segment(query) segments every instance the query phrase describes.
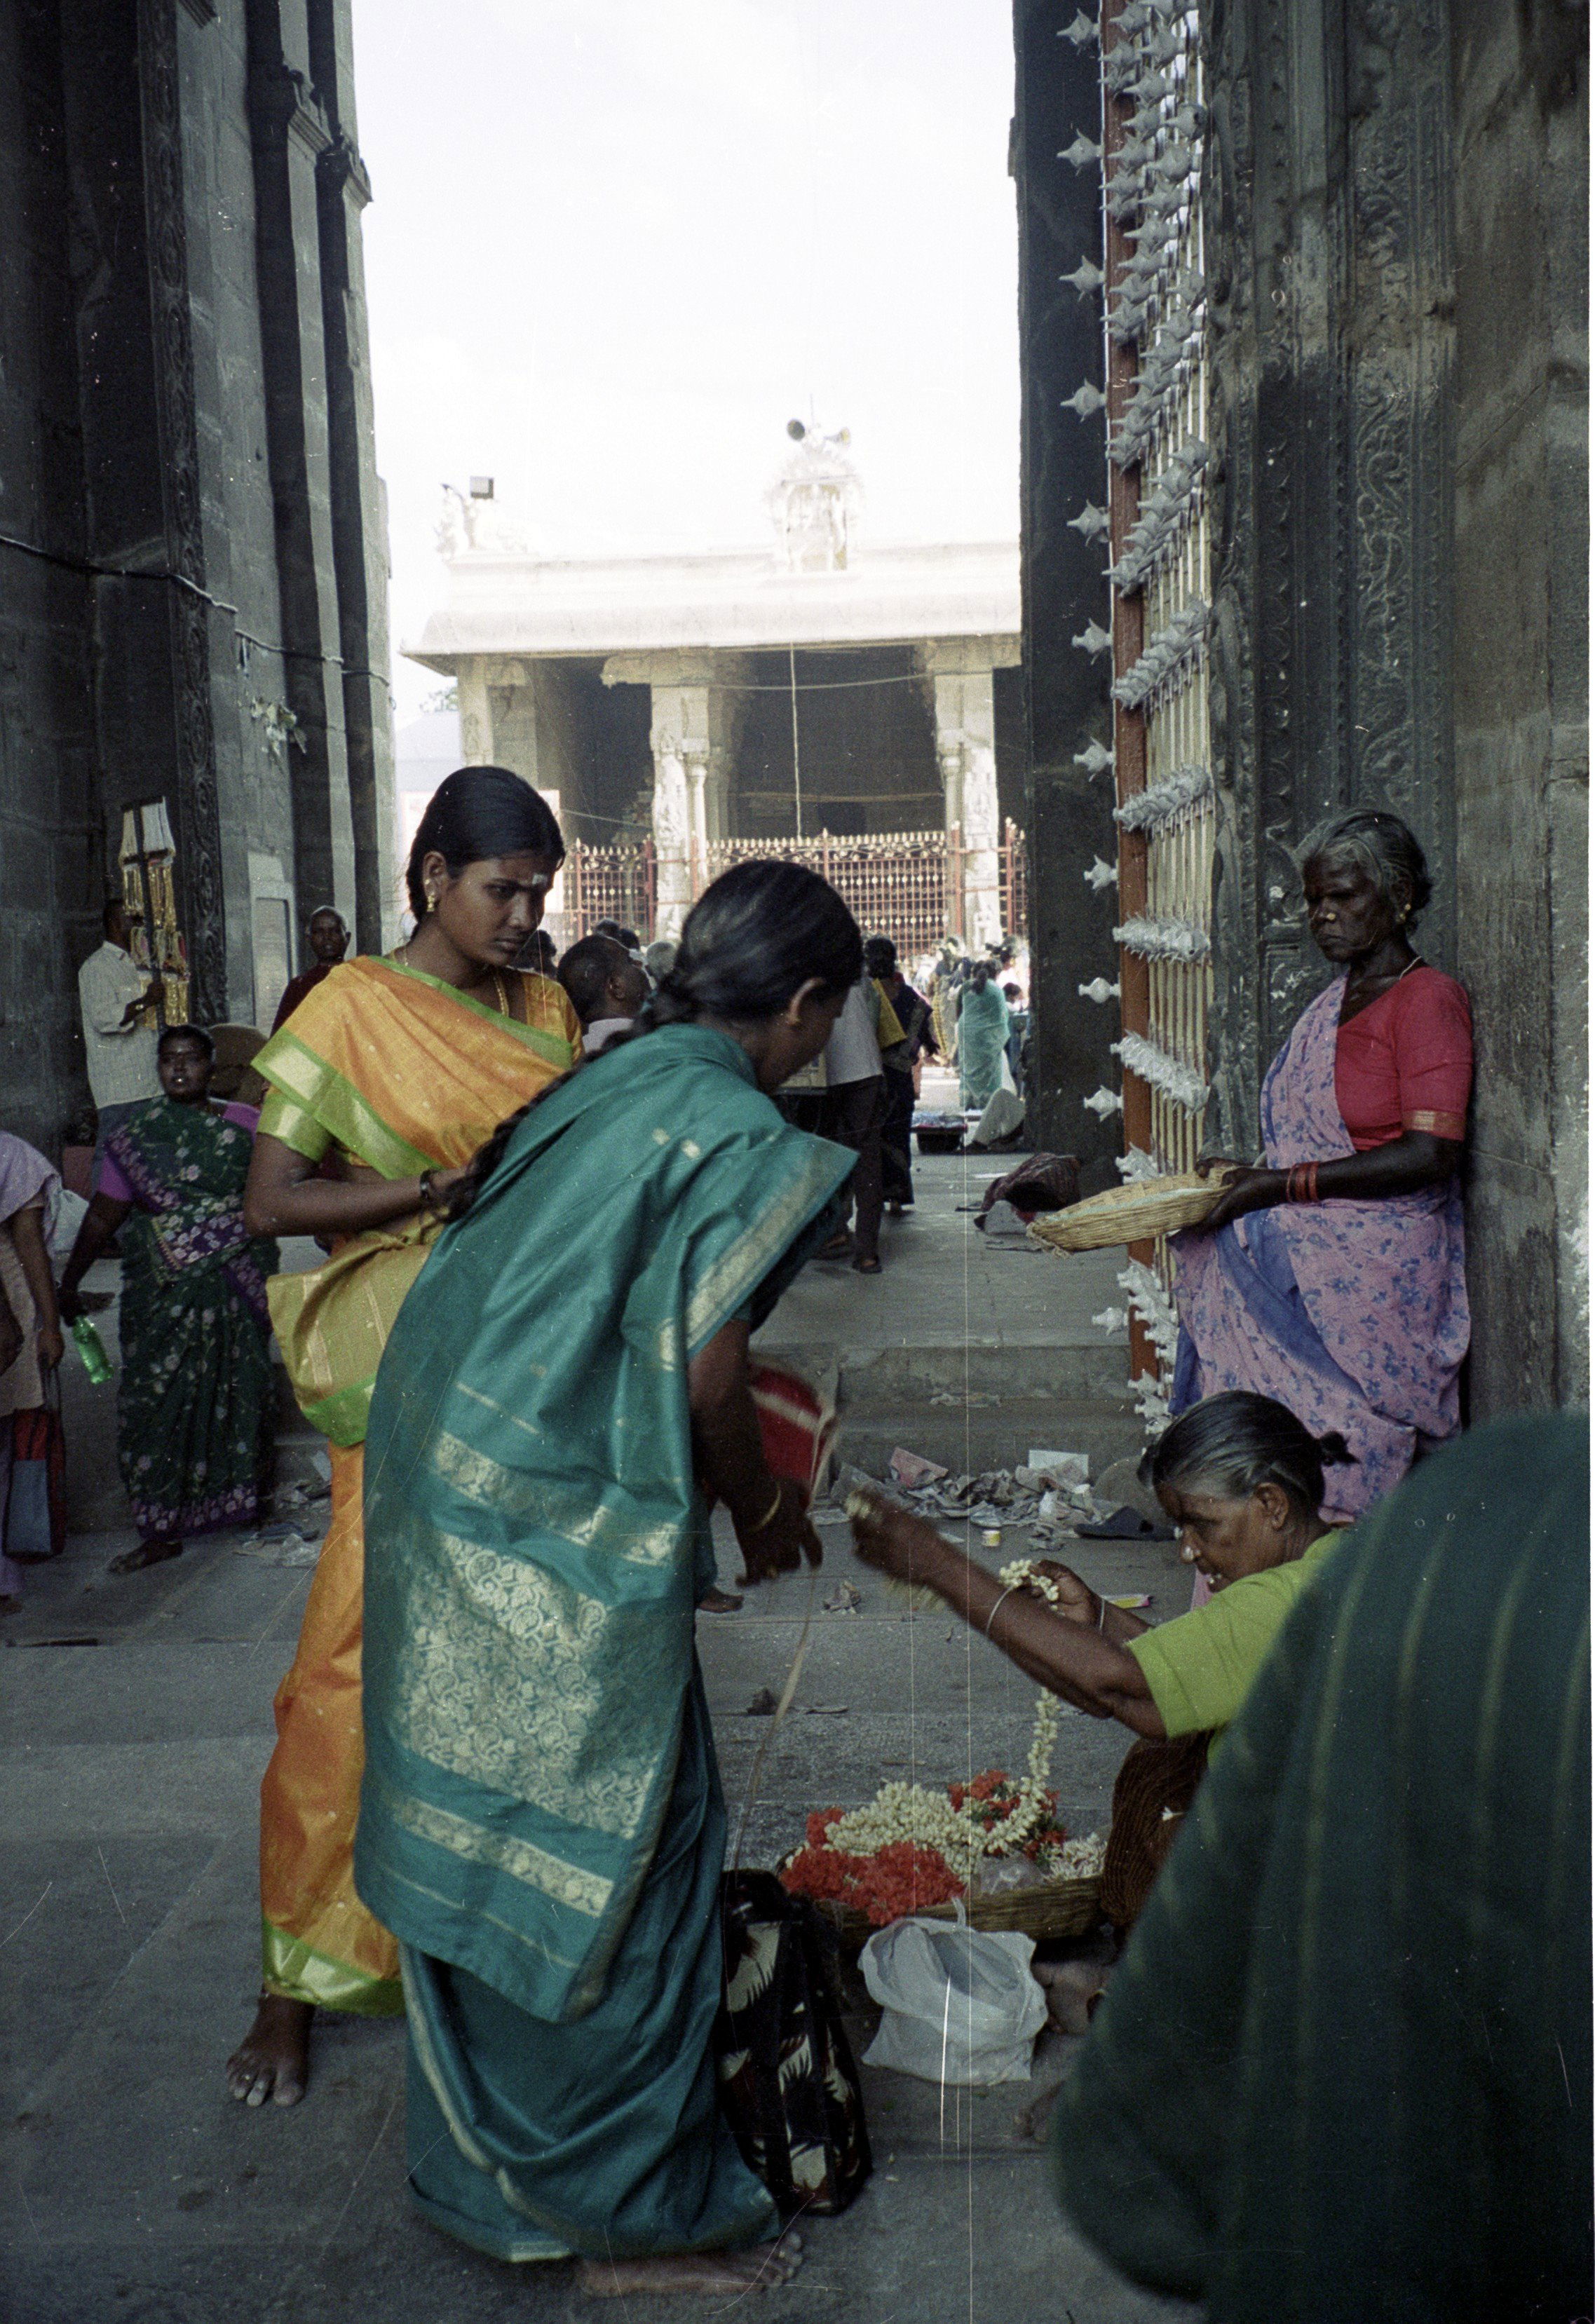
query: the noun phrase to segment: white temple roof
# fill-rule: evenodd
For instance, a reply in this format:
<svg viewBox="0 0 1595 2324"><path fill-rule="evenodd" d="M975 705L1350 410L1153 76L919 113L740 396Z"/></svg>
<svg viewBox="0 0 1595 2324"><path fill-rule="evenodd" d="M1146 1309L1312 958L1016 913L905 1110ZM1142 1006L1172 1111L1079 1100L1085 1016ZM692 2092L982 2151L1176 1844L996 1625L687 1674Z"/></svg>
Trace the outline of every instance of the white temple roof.
<svg viewBox="0 0 1595 2324"><path fill-rule="evenodd" d="M814 648L981 636L1018 636L1020 628L1019 548L1012 541L851 548L844 569L795 573L767 548L564 560L489 548L463 549L444 560L449 581L446 603L429 618L419 639L401 648L409 658L446 673L463 657L607 655L636 650Z"/></svg>

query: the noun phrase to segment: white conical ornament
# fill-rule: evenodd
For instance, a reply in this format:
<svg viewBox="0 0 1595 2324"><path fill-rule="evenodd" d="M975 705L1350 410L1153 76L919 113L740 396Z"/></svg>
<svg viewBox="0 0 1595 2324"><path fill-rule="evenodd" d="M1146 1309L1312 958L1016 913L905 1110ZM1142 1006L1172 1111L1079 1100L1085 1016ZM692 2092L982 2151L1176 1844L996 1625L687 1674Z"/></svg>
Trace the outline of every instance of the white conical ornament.
<svg viewBox="0 0 1595 2324"><path fill-rule="evenodd" d="M1111 1335L1126 1333L1129 1327L1129 1314L1126 1309L1110 1307L1097 1313L1091 1317L1092 1323Z"/></svg>
<svg viewBox="0 0 1595 2324"><path fill-rule="evenodd" d="M1100 975L1087 983L1081 983L1078 988L1079 994L1099 1005L1120 997L1120 985L1117 982L1111 983Z"/></svg>
<svg viewBox="0 0 1595 2324"><path fill-rule="evenodd" d="M1089 139L1083 132L1079 132L1069 147L1059 151L1057 158L1070 161L1077 170L1102 160L1102 146Z"/></svg>
<svg viewBox="0 0 1595 2324"><path fill-rule="evenodd" d="M1083 1109L1092 1111L1104 1120L1111 1115L1121 1111L1122 1101L1119 1095L1103 1086L1082 1101Z"/></svg>
<svg viewBox="0 0 1595 2324"><path fill-rule="evenodd" d="M1083 383L1072 397L1061 400L1063 407L1072 409L1083 419L1093 416L1105 407L1106 398L1101 390L1088 382Z"/></svg>
<svg viewBox="0 0 1595 2324"><path fill-rule="evenodd" d="M1109 531L1110 521L1107 511L1088 503L1074 518L1067 521L1070 528L1077 530L1088 540Z"/></svg>
<svg viewBox="0 0 1595 2324"><path fill-rule="evenodd" d="M1073 645L1093 655L1098 655L1111 650L1112 642L1111 634L1093 621L1084 630L1071 640Z"/></svg>
<svg viewBox="0 0 1595 2324"><path fill-rule="evenodd" d="M1095 891L1118 883L1119 874L1117 867L1108 864L1098 855L1083 876L1084 882Z"/></svg>
<svg viewBox="0 0 1595 2324"><path fill-rule="evenodd" d="M1105 279L1102 269L1083 255L1074 272L1060 276L1059 280L1074 286L1081 295L1084 296L1101 288Z"/></svg>
<svg viewBox="0 0 1595 2324"><path fill-rule="evenodd" d="M1084 750L1074 754L1074 763L1083 768L1090 776L1093 777L1112 768L1114 761L1112 750L1093 738Z"/></svg>
<svg viewBox="0 0 1595 2324"><path fill-rule="evenodd" d="M1077 49L1098 38L1098 25L1081 10L1068 25L1061 29L1058 36L1069 40Z"/></svg>

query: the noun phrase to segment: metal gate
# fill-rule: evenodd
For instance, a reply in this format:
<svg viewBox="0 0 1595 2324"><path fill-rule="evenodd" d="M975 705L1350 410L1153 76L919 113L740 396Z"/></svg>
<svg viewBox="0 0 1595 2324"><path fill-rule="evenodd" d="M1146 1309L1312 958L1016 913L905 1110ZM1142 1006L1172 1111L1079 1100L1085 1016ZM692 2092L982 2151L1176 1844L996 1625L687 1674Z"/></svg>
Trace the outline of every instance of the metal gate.
<svg viewBox="0 0 1595 2324"><path fill-rule="evenodd" d="M866 934L890 935L906 963L934 953L945 938L963 942L965 853L957 825L949 829L844 836L823 832L802 839L734 839L713 843L693 867L692 890L695 898L715 876L740 860L771 859L805 863L837 888ZM565 861L558 907L549 914L549 930L562 945L588 932L600 918L613 918L650 941L657 925L656 856L652 843L598 846L573 841ZM1005 933L1023 938L1028 927L1027 854L1023 830L1009 818L998 853Z"/></svg>

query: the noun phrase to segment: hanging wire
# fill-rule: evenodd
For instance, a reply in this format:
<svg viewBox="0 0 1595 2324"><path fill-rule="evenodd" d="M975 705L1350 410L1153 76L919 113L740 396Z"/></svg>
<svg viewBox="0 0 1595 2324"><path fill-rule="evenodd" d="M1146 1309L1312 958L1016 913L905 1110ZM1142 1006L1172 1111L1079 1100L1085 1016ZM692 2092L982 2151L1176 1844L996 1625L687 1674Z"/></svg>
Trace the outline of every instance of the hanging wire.
<svg viewBox="0 0 1595 2324"><path fill-rule="evenodd" d="M790 703L794 770L793 776L795 825L795 835L799 840L803 836L798 710L795 646L788 647Z"/></svg>

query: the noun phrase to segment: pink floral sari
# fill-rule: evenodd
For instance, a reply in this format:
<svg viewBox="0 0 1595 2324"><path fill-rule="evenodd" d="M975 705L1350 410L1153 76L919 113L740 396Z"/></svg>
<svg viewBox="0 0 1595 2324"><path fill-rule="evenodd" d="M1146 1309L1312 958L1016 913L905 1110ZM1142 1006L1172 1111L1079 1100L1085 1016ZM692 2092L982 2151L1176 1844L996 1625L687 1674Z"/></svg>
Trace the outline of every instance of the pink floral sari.
<svg viewBox="0 0 1595 2324"><path fill-rule="evenodd" d="M1238 1388L1275 1397L1315 1433L1340 1431L1356 1456L1356 1467L1330 1469L1323 1515L1330 1522L1353 1519L1389 1492L1411 1465L1418 1437L1444 1440L1459 1429L1458 1373L1471 1337L1460 1192L1455 1179L1415 1194L1377 1200L1329 1200L1252 1213L1214 1234L1186 1233L1176 1239L1176 1293L1182 1329L1172 1407L1178 1413L1203 1396ZM1336 1102L1334 1083L1342 976L1305 1010L1267 1075L1259 1105L1267 1160L1273 1168L1350 1157L1355 1150Z"/></svg>

